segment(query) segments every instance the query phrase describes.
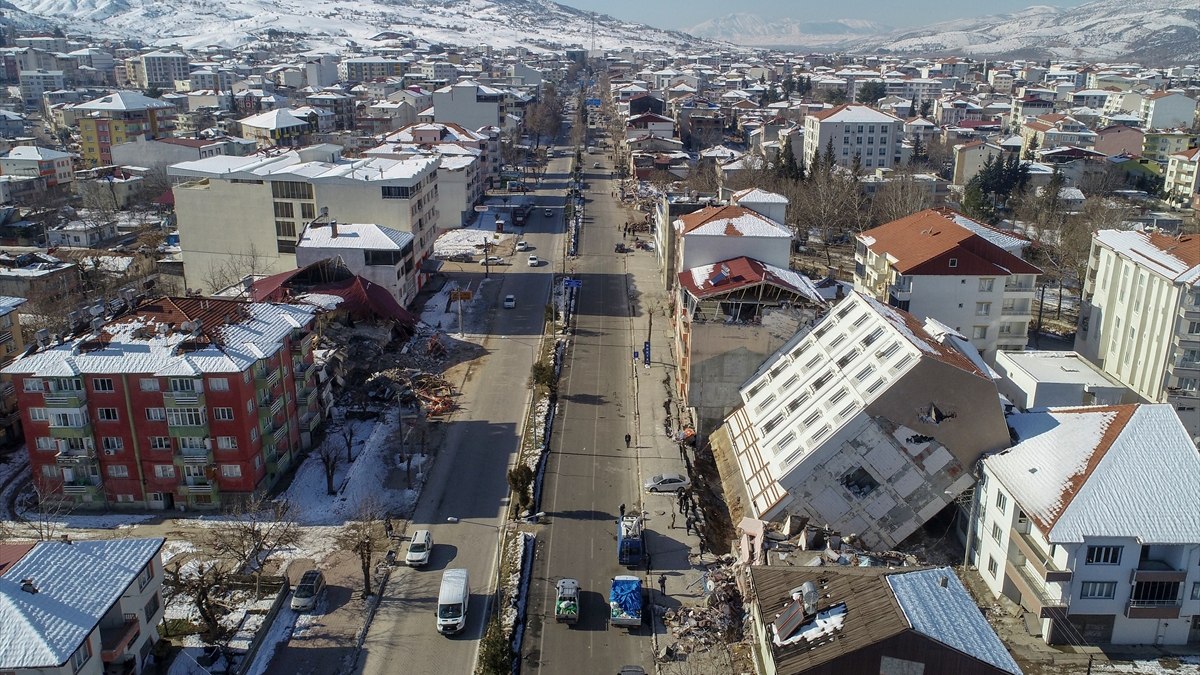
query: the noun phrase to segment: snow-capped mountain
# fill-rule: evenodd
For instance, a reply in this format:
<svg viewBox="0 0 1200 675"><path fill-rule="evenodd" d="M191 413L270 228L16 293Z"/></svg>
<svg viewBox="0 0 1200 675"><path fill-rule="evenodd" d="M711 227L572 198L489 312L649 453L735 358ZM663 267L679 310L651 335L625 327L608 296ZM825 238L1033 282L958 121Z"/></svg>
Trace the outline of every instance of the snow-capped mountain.
<svg viewBox="0 0 1200 675"><path fill-rule="evenodd" d="M344 46L371 42L371 37L392 32L434 42L463 45L521 46L549 49L566 46L591 47L594 15L548 0L16 0L12 3L20 10L57 22L69 33L138 40L157 45L177 44L187 49L209 45L234 46L249 43L267 34L298 37L311 48L325 45ZM597 14L594 19L595 47L675 48L704 42L682 32L662 30Z"/></svg>
<svg viewBox="0 0 1200 675"><path fill-rule="evenodd" d="M785 17L768 19L749 13L733 13L709 20L686 29L688 33L696 36L750 46L803 46L813 48L832 46L841 48L855 40L865 37L874 37L885 33L890 29L874 22L852 19L829 21L802 21Z"/></svg>
<svg viewBox="0 0 1200 675"><path fill-rule="evenodd" d="M969 55L1038 58L1052 57L1085 60L1133 60L1148 63L1183 63L1200 61L1200 4L1193 0L1097 0L1069 9L1035 5L1017 13L933 24L920 30L911 30L860 42L857 48L866 50L883 49L908 53L932 53L943 52Z"/></svg>
<svg viewBox="0 0 1200 675"><path fill-rule="evenodd" d="M53 23L43 18L32 15L4 0L0 0L0 26L6 27L11 26L18 29L27 30L49 30L53 27Z"/></svg>

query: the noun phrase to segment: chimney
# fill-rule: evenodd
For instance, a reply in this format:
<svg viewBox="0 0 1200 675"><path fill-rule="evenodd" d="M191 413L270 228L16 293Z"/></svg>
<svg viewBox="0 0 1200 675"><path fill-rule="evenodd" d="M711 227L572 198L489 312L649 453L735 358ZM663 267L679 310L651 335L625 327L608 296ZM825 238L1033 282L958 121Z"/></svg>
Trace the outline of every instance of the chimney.
<svg viewBox="0 0 1200 675"><path fill-rule="evenodd" d="M331 234L332 239L338 237L337 220L330 220Z"/></svg>
<svg viewBox="0 0 1200 675"><path fill-rule="evenodd" d="M939 578L939 583L942 588L948 588L948 577L943 575Z"/></svg>
<svg viewBox="0 0 1200 675"><path fill-rule="evenodd" d="M61 542L67 544L71 544L73 543L70 539L68 534L64 534L60 535Z"/></svg>
<svg viewBox="0 0 1200 675"><path fill-rule="evenodd" d="M22 580L21 581L21 590L30 594L34 594L39 593L37 589L34 585L32 578L27 578Z"/></svg>

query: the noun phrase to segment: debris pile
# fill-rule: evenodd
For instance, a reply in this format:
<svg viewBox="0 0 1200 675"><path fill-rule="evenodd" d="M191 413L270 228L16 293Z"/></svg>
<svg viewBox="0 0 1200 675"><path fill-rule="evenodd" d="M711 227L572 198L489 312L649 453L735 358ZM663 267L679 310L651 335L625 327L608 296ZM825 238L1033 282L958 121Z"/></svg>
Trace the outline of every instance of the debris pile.
<svg viewBox="0 0 1200 675"><path fill-rule="evenodd" d="M676 643L668 648L671 652L678 653L704 652L716 644L736 642L742 638L745 612L741 593L737 586L735 574L732 567L722 566L710 569L703 578L705 602L703 607L681 607L667 610L662 615L665 626Z"/></svg>

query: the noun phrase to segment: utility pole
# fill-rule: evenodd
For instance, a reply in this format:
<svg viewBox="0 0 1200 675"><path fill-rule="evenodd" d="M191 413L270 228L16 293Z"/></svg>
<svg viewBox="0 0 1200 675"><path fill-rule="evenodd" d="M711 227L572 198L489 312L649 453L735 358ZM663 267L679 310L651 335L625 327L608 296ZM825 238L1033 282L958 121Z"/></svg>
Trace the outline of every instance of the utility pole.
<svg viewBox="0 0 1200 675"><path fill-rule="evenodd" d="M486 234L483 240L483 250L485 270L485 279L489 278L490 268L490 262L488 254L488 244L489 244Z"/></svg>

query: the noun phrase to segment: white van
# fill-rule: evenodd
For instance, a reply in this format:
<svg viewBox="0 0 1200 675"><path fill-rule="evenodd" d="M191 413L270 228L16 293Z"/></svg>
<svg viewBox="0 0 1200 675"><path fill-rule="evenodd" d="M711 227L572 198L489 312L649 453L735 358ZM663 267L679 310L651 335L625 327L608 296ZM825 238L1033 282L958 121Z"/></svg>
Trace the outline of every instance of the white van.
<svg viewBox="0 0 1200 675"><path fill-rule="evenodd" d="M443 634L451 634L460 632L466 625L470 593L468 571L464 569L447 569L443 574L439 594L437 612L437 630Z"/></svg>

